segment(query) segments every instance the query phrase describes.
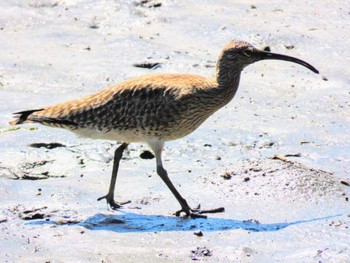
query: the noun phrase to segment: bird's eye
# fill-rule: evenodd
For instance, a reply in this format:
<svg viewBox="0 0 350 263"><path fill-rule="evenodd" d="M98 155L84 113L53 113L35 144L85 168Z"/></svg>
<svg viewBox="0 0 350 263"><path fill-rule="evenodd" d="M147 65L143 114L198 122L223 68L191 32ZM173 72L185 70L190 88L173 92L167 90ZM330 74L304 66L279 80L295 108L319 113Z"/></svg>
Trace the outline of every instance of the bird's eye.
<svg viewBox="0 0 350 263"><path fill-rule="evenodd" d="M246 57L250 57L253 53L253 51L251 50L244 50L246 51L242 51L242 55L243 53Z"/></svg>

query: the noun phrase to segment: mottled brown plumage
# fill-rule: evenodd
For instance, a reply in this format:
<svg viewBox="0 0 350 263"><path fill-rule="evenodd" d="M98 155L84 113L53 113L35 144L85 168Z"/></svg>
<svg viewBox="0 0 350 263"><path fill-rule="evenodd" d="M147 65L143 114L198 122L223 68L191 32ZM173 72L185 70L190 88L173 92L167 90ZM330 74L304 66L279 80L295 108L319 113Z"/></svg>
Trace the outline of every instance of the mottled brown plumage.
<svg viewBox="0 0 350 263"><path fill-rule="evenodd" d="M87 97L56 105L34 112L27 117L26 121L38 122L50 126L57 126L69 129L80 135L103 139L111 139L124 142L138 142L147 141L154 138L165 141L181 138L194 130L215 111L228 102L226 94L219 92L218 86L214 79L207 79L198 75L172 74L157 74L136 78L124 82Z"/></svg>
<svg viewBox="0 0 350 263"><path fill-rule="evenodd" d="M108 88L98 93L82 98L36 110L17 112L18 118L11 124L18 124L30 122L35 122L50 126L68 129L81 136L99 139L115 140L123 143L115 152L114 164L110 187L108 194L100 199L105 198L112 208L120 207L114 200L114 190L118 167L122 154L129 142L145 142L149 144L156 156L157 172L173 193L181 205L181 210L175 214L178 215L183 212L194 217L203 211L191 209L172 184L165 170L162 165L161 154L165 141L178 139L187 135L195 130L210 116L216 111L228 103L234 96L237 90L242 69L246 66L260 60L269 59L275 59L291 61L302 65L317 73L316 69L304 61L291 57L262 51L257 49L247 42L240 41L228 43L219 56L216 67L216 78L206 78L201 76L188 74L157 74L134 78ZM222 208L210 212L224 211Z"/></svg>

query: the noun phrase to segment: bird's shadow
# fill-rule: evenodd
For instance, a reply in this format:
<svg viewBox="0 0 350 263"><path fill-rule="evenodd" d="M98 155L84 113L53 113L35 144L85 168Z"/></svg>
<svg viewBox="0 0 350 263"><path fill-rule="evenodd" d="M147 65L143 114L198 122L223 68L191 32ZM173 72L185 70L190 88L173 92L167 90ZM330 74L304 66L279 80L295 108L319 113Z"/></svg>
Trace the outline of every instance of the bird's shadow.
<svg viewBox="0 0 350 263"><path fill-rule="evenodd" d="M127 212L120 212L120 214L114 214L116 215L98 213L77 224L72 224L81 226L91 230L102 230L122 233L135 232L148 232L171 231L194 231L198 230L207 231L223 231L239 229L255 232L262 232L277 231L292 225L296 225L315 221L324 220L331 218L340 216L341 215L336 215L318 218L288 222L263 224L255 220L239 220L220 218L199 218L195 219L181 218L173 216L147 215L138 214Z"/></svg>

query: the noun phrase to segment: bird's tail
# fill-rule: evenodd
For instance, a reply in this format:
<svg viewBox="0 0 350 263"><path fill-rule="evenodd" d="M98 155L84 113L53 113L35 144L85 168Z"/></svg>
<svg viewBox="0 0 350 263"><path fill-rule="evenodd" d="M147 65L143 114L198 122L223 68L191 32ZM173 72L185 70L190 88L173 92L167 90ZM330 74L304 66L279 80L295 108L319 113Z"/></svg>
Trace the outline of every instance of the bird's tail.
<svg viewBox="0 0 350 263"><path fill-rule="evenodd" d="M14 113L16 119L8 123L11 125L18 125L20 124L33 122L33 121L28 119L28 118L32 113L43 110L44 109L34 109L36 110L31 110L18 112Z"/></svg>
<svg viewBox="0 0 350 263"><path fill-rule="evenodd" d="M67 119L63 118L55 117L50 115L45 112L45 109L34 109L36 110L32 110L17 112L13 114L16 115L16 119L8 123L11 125L18 125L26 123L31 123L33 122L38 123L49 126L60 127L64 127L75 128L79 125L77 123ZM34 113L39 112L42 111L41 113L36 114Z"/></svg>

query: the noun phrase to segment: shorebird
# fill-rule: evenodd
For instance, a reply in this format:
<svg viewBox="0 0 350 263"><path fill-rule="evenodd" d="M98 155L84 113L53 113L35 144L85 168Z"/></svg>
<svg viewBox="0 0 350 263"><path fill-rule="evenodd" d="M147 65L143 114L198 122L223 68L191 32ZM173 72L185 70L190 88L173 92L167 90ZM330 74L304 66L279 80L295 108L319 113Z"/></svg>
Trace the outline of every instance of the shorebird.
<svg viewBox="0 0 350 263"><path fill-rule="evenodd" d="M9 123L14 125L33 122L53 127L64 128L84 137L117 141L122 144L115 150L111 180L108 193L97 200L105 199L112 209L119 209L122 204L114 201L114 194L119 164L123 154L129 143L136 142L143 142L148 144L154 153L156 160L156 167L157 173L174 195L182 208L175 213L176 217L184 214L193 218L198 217L204 217L204 213L223 212L224 208L220 208L209 210L193 209L175 188L162 164L162 152L165 142L182 138L195 130L211 115L232 100L238 88L242 70L247 66L260 60L281 60L293 62L303 66L318 74L318 70L308 63L297 58L280 54L263 51L244 41L232 41L225 46L219 56L216 65L216 75L212 79L192 74L154 74L133 78L86 97L47 107L14 113L17 119Z"/></svg>

